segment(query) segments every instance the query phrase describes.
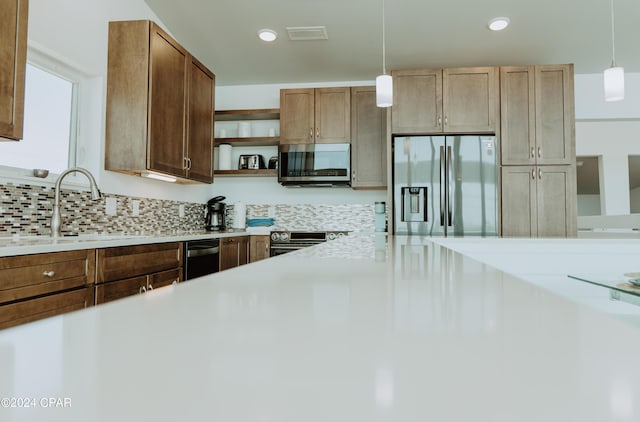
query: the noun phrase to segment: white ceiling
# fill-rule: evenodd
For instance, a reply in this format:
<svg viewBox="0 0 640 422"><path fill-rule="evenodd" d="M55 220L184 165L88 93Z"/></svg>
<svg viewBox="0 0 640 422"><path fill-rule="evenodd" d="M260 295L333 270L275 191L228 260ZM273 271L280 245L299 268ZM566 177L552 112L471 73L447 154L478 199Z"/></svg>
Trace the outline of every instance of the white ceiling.
<svg viewBox="0 0 640 422"><path fill-rule="evenodd" d="M174 36L217 75L217 85L226 85L373 80L382 70L382 0L145 0ZM611 64L612 53L611 42L610 0L386 0L387 69L405 69L423 67L439 67L573 63L577 74L600 73ZM615 16L616 62L628 72L640 72L640 0L614 0ZM329 39L321 41L290 41L285 30L287 26L315 26L326 25ZM498 34L488 30L486 24L492 17L509 16L512 25ZM279 33L278 41L269 45L257 39L256 30L267 27Z"/></svg>

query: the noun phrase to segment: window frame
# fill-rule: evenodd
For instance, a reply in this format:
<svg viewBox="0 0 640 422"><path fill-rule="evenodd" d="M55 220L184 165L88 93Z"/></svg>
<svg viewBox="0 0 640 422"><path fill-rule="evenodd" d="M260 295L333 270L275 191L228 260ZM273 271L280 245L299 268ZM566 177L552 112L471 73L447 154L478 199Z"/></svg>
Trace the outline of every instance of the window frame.
<svg viewBox="0 0 640 422"><path fill-rule="evenodd" d="M81 100L81 93L91 76L78 67L73 65L56 53L34 42L29 41L27 51L27 64L66 80L72 84L71 103L68 156L67 168L77 166L78 159L79 137L79 123L82 117L79 105ZM14 183L47 186L54 186L59 174L50 172L46 178L38 178L32 175L33 169L8 166L0 164L0 183ZM90 185L85 177L78 177L78 173L72 173L64 179L64 186L72 186L85 187Z"/></svg>

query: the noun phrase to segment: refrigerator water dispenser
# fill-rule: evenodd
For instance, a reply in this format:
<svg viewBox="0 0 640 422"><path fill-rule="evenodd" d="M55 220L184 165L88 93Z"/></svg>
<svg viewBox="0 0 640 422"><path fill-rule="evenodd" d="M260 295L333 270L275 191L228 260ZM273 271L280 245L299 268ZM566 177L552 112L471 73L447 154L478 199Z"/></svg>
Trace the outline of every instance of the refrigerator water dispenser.
<svg viewBox="0 0 640 422"><path fill-rule="evenodd" d="M402 221L411 222L427 222L427 186L419 186L417 187L401 187L402 204L401 217Z"/></svg>

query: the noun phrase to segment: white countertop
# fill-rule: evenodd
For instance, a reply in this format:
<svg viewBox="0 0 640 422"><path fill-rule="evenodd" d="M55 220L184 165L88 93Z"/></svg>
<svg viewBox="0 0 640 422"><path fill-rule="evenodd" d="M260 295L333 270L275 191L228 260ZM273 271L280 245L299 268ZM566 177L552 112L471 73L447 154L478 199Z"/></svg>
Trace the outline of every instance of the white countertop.
<svg viewBox="0 0 640 422"><path fill-rule="evenodd" d="M243 230L239 230L203 232L186 232L170 234L154 234L140 235L118 234L94 234L54 238L47 236L25 236L17 235L9 237L0 237L0 257L40 253L56 252L73 250L92 249L143 244L198 240L206 239L253 235L268 235L271 230L267 227L254 227Z"/></svg>
<svg viewBox="0 0 640 422"><path fill-rule="evenodd" d="M640 326L555 293L423 238L364 236L349 237L86 310L0 331L0 397L15 398L14 404L29 398L36 408L0 408L0 420L5 421L306 421L570 422L640 421ZM583 255L572 255L576 240L552 242L537 251L536 264L541 267L565 253L572 267L577 259L592 259L597 250L603 257L637 245L622 241L582 240ZM485 251L510 251L508 240L485 242ZM564 277L562 267L552 267L556 278ZM61 408L43 407L55 399Z"/></svg>

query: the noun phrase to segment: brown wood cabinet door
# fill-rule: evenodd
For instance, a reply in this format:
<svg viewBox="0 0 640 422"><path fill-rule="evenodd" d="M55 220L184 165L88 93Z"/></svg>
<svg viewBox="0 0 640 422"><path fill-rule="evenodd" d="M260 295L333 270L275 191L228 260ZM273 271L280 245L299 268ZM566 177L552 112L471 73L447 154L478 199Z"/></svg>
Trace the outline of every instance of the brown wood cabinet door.
<svg viewBox="0 0 640 422"><path fill-rule="evenodd" d="M0 303L4 303L85 286L94 283L95 273L95 250L80 250L6 257L0 258Z"/></svg>
<svg viewBox="0 0 640 422"><path fill-rule="evenodd" d="M339 87L337 88L319 88L315 89L315 143L349 143L351 140L351 130L350 117L351 113L350 100L350 87Z"/></svg>
<svg viewBox="0 0 640 422"><path fill-rule="evenodd" d="M251 235L249 243L249 261L254 262L271 257L270 256L270 235Z"/></svg>
<svg viewBox="0 0 640 422"><path fill-rule="evenodd" d="M577 237L577 213L576 206L577 198L575 176L575 166L538 166L536 171L537 175L537 225L538 237Z"/></svg>
<svg viewBox="0 0 640 422"><path fill-rule="evenodd" d="M220 267L220 271L221 271L239 266L238 260L239 248L239 244L236 238L224 238L220 239L220 254L219 259Z"/></svg>
<svg viewBox="0 0 640 422"><path fill-rule="evenodd" d="M387 184L387 166L386 130L387 108L376 107L376 95L375 86L351 88L351 100L352 138L351 142L352 170L351 186L355 189L385 189Z"/></svg>
<svg viewBox="0 0 640 422"><path fill-rule="evenodd" d="M535 67L536 117L535 121L536 153L537 164L574 164L575 156L573 65L546 65Z"/></svg>
<svg viewBox="0 0 640 422"><path fill-rule="evenodd" d="M537 176L535 166L506 166L501 168L501 180L502 184L501 199L502 236L507 237L537 237L537 226L536 183Z"/></svg>
<svg viewBox="0 0 640 422"><path fill-rule="evenodd" d="M0 138L15 140L21 139L23 135L24 100L27 42L28 12L28 0L0 0L0 7L0 68Z"/></svg>
<svg viewBox="0 0 640 422"><path fill-rule="evenodd" d="M295 144L314 143L315 135L315 95L313 87L306 89L284 89L280 91L280 144Z"/></svg>
<svg viewBox="0 0 640 422"><path fill-rule="evenodd" d="M535 154L535 74L533 66L525 66L521 67L504 67L500 69L501 101L501 161L503 165L536 165Z"/></svg>
<svg viewBox="0 0 640 422"><path fill-rule="evenodd" d="M393 105L391 109L391 117L392 133L397 134L437 133L442 131L442 69L421 69L420 70L392 71L393 87Z"/></svg>
<svg viewBox="0 0 640 422"><path fill-rule="evenodd" d="M0 329L2 329L62 314L92 306L94 302L94 287L92 286L22 301L0 306Z"/></svg>
<svg viewBox="0 0 640 422"><path fill-rule="evenodd" d="M189 95L187 145L187 156L189 161L188 178L208 183L213 181L214 99L215 76L199 62L194 58L190 56L189 71Z"/></svg>
<svg viewBox="0 0 640 422"><path fill-rule="evenodd" d="M238 265L244 265L249 263L249 236L241 237L237 238L238 244Z"/></svg>
<svg viewBox="0 0 640 422"><path fill-rule="evenodd" d="M151 27L150 52L149 100L149 117L148 168L181 177L185 176L185 152L183 148L186 127L187 69L188 53L157 26L154 23Z"/></svg>
<svg viewBox="0 0 640 422"><path fill-rule="evenodd" d="M147 287L147 276L142 276L136 277L96 285L96 297L95 301L96 305L127 297L145 292Z"/></svg>
<svg viewBox="0 0 640 422"><path fill-rule="evenodd" d="M107 248L97 250L97 283L112 281L174 269L182 267L182 242L173 242L169 243L165 243Z"/></svg>
<svg viewBox="0 0 640 422"><path fill-rule="evenodd" d="M443 69L443 90L444 131L458 133L494 133L496 129L497 112L499 105L498 84L499 74L496 67L480 67L476 68L457 68Z"/></svg>
<svg viewBox="0 0 640 422"><path fill-rule="evenodd" d="M167 286L178 283L182 281L182 271L179 269L175 269L171 270L152 274L148 277L148 281L147 290L151 290Z"/></svg>

